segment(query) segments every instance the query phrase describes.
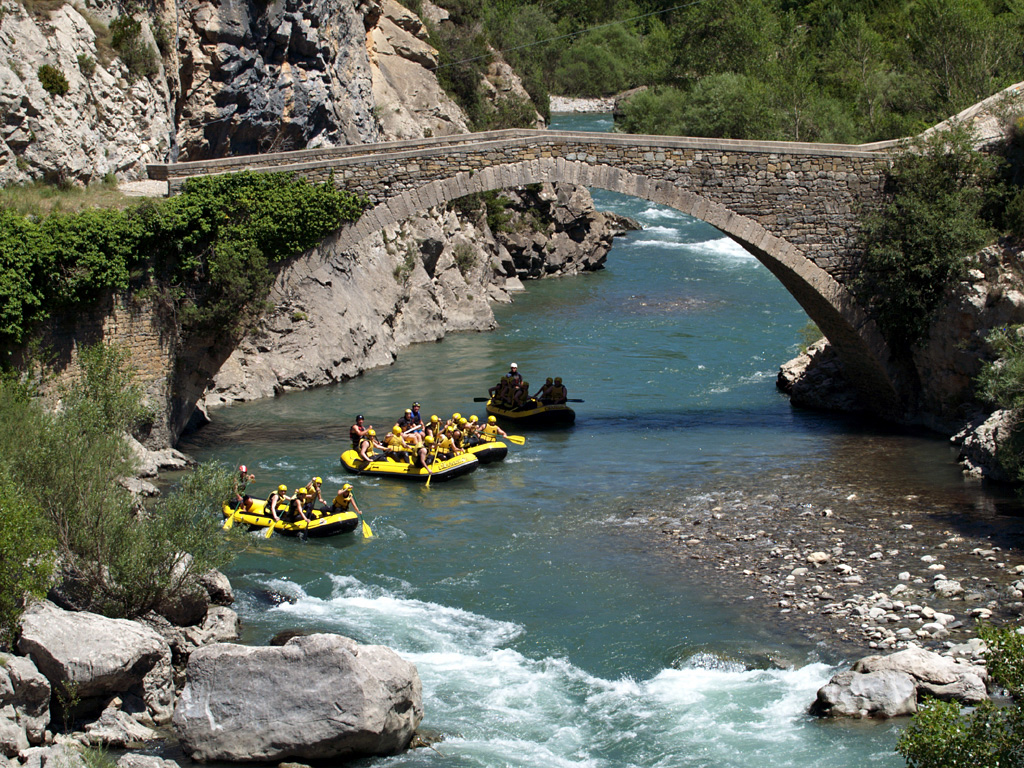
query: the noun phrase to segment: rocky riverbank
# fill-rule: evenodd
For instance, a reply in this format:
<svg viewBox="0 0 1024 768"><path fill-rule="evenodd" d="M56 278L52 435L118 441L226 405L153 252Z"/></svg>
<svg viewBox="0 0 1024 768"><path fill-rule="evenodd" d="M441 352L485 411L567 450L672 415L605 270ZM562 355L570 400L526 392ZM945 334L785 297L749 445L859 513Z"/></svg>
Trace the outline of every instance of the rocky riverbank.
<svg viewBox="0 0 1024 768"><path fill-rule="evenodd" d="M702 584L726 604L739 605L756 627L786 627L788 634L802 636L810 649L831 660L856 658L870 651L884 652L918 645L974 659L978 650L971 640L980 621L1021 623L1024 609L1024 537L1017 517L1000 515L1000 509L972 507L968 498L952 502L939 495L902 495L898 489L874 488L861 483L822 484L817 478L780 473L760 479L764 487L777 489L754 493L729 487L711 488L680 503L664 503L654 512L638 512L660 535L661 542L691 579Z"/></svg>

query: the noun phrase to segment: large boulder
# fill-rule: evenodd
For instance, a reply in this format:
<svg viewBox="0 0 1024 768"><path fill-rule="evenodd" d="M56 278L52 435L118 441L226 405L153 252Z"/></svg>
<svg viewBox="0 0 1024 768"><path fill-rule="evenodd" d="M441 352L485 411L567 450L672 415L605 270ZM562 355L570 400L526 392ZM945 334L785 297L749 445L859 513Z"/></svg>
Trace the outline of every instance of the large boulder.
<svg viewBox="0 0 1024 768"><path fill-rule="evenodd" d="M184 751L198 761L277 762L291 758L306 760L394 754L407 748L422 717L422 689L415 667L384 646L367 646L338 635L318 634L294 638L282 647L256 647L227 644L205 646L192 653L186 671L187 680L174 714L174 724Z"/></svg>
<svg viewBox="0 0 1024 768"><path fill-rule="evenodd" d="M914 714L917 710L917 699L915 681L909 674L893 670L883 670L878 672L860 673L850 671L840 672L818 691L817 698L811 708L811 713L822 717L851 717L858 718L869 717L888 718Z"/></svg>
<svg viewBox="0 0 1024 768"><path fill-rule="evenodd" d="M867 673L889 670L901 671L913 677L916 683L919 698L929 696L947 700L954 700L971 706L988 699L985 682L985 669L970 664L954 660L912 645L904 650L885 656L868 656L856 662L852 668L854 672Z"/></svg>
<svg viewBox="0 0 1024 768"><path fill-rule="evenodd" d="M30 657L56 690L68 690L82 700L133 691L144 700L154 720L159 722L169 717L173 691L170 648L153 629L133 621L107 618L94 613L65 611L44 600L30 608L23 616L17 648L20 653Z"/></svg>

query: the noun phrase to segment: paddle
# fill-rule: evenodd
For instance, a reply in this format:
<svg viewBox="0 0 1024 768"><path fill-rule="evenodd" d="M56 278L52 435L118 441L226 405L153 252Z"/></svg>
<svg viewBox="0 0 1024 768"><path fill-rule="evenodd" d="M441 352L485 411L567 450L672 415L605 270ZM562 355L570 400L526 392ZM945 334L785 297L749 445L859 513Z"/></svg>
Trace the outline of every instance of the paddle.
<svg viewBox="0 0 1024 768"><path fill-rule="evenodd" d="M270 539L274 531L274 522L273 518L269 518L269 523L264 534L264 539Z"/></svg>
<svg viewBox="0 0 1024 768"><path fill-rule="evenodd" d="M525 437L517 435L506 435L505 438L514 444L519 445L525 445Z"/></svg>
<svg viewBox="0 0 1024 768"><path fill-rule="evenodd" d="M357 516L361 523L362 527L362 531L363 537L367 539L373 537L373 533L369 525L365 521L362 516L361 512L356 511Z"/></svg>
<svg viewBox="0 0 1024 768"><path fill-rule="evenodd" d="M225 522L222 527L223 531L228 531L232 529L235 519L235 517L241 507L242 499L239 499L238 503L237 503L235 508Z"/></svg>

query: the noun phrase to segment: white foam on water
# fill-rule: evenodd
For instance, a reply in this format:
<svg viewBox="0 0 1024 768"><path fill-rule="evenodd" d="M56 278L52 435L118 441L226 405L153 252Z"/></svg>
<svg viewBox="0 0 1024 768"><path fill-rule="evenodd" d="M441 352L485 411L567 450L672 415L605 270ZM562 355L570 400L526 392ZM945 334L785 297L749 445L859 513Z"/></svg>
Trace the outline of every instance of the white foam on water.
<svg viewBox="0 0 1024 768"><path fill-rule="evenodd" d="M711 240L689 244L689 247L695 251L706 254L745 262L756 261L755 257L735 241L727 237L723 237Z"/></svg>
<svg viewBox="0 0 1024 768"><path fill-rule="evenodd" d="M297 597L296 603L277 606L269 611L301 618L321 629L353 633L364 641L386 644L417 666L423 685L425 718L422 727L443 737L434 750L418 750L388 759L386 765L493 766L616 768L740 768L756 763L762 768L820 765L823 748L829 751L830 765L854 767L876 759L896 766L885 755L845 755L832 744L823 745L819 729L805 710L834 670L821 663L790 670L747 670L742 664L705 653L693 657L683 669L665 669L647 680L609 680L593 676L563 658L530 659L510 645L524 634L522 627L463 610L405 596L413 588L401 585L394 590L362 584L356 578L335 576L330 597L318 598L286 580L270 580L274 589Z"/></svg>

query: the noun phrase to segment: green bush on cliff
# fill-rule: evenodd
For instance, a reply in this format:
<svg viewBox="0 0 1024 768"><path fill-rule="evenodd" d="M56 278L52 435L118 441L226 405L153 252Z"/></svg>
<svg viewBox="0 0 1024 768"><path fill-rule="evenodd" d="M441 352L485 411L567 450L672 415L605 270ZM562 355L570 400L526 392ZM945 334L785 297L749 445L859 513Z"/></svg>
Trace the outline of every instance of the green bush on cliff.
<svg viewBox="0 0 1024 768"><path fill-rule="evenodd" d="M132 77L149 77L157 73L158 69L159 58L156 50L146 42L143 36L141 22L128 15L120 15L110 22L111 45L119 54Z"/></svg>
<svg viewBox="0 0 1024 768"><path fill-rule="evenodd" d="M963 128L933 134L896 157L888 174L889 201L879 210L865 217L861 238L863 269L856 288L862 300L869 305L892 351L903 356L924 337L934 313L947 290L965 274L968 256L993 237L993 231L983 215L986 203L985 185L993 176L993 162L972 148L970 132Z"/></svg>
<svg viewBox="0 0 1024 768"><path fill-rule="evenodd" d="M135 461L122 436L147 417L126 351L99 345L81 350L81 375L59 391L62 408L49 411L30 388L10 376L0 381L0 440L5 446L0 472L3 481L0 498L4 508L0 523L0 580L20 579L32 593L40 593L46 570L25 574L24 563L46 565L59 556L63 593L82 608L120 617L139 616L181 593L189 576L223 564L229 554L213 513L231 490L228 471L209 466L191 474L180 489L146 511L138 511L130 493L120 485L119 478L133 474ZM8 609L13 592L2 605L3 631L10 632L15 613ZM8 560L6 543L15 536L24 539L13 559Z"/></svg>
<svg viewBox="0 0 1024 768"><path fill-rule="evenodd" d="M25 343L36 325L52 316L88 311L110 292L148 291L164 297L185 334L228 335L242 331L262 312L275 264L312 247L346 221L356 220L365 206L365 202L328 184L313 184L288 174L243 173L191 180L181 195L127 210L89 209L75 214L54 213L42 218L24 216L0 208L0 348L11 349Z"/></svg>
<svg viewBox="0 0 1024 768"><path fill-rule="evenodd" d="M174 304L185 333L224 336L239 332L264 312L264 302L273 279L272 267L314 246L347 221L357 220L367 205L365 200L337 189L332 183L315 184L288 174L244 173L189 179L181 195L162 202L145 205L134 211L141 223L140 250L148 255L152 277Z"/></svg>
<svg viewBox="0 0 1024 768"><path fill-rule="evenodd" d="M982 628L978 633L988 646L986 664L992 679L1010 694L1013 703L1001 708L987 701L965 713L958 703L929 700L919 711L899 739L897 749L911 768L1011 768L1024 766L1024 636L1011 627L1002 629Z"/></svg>

